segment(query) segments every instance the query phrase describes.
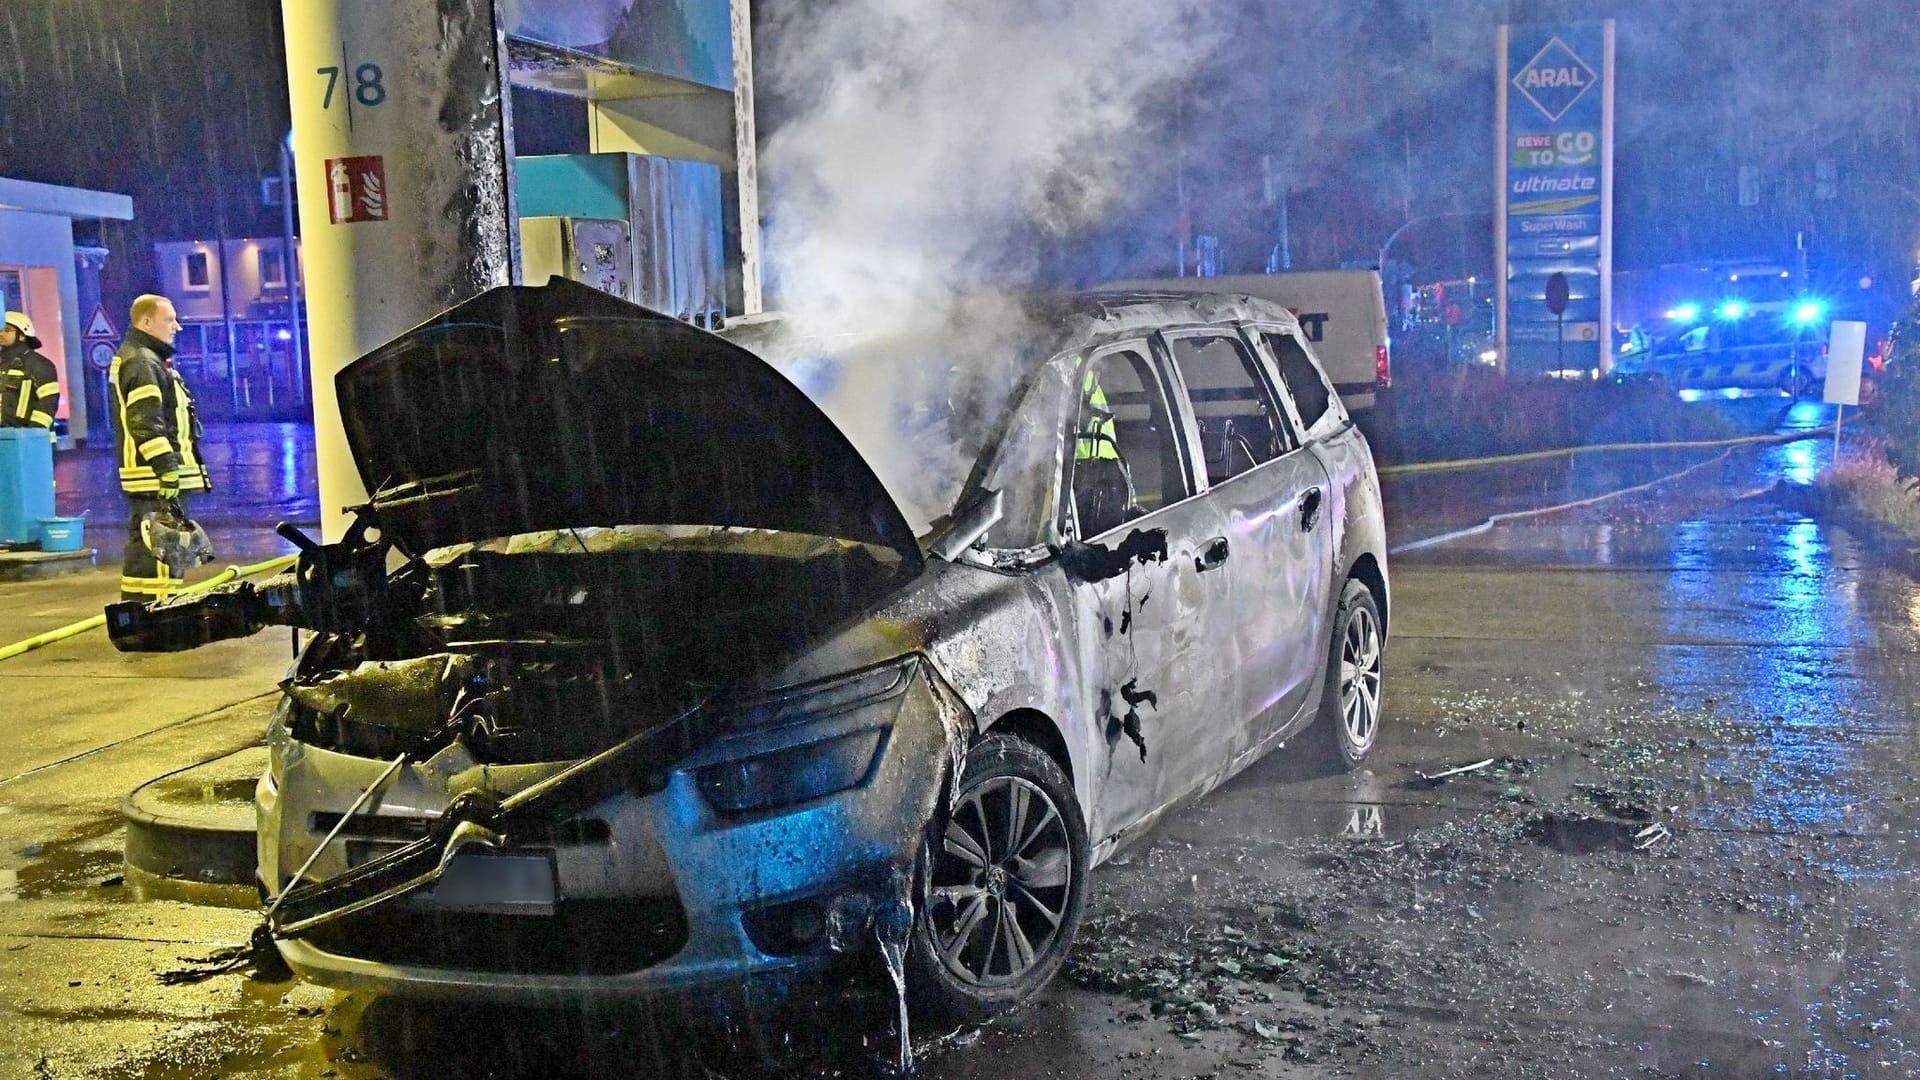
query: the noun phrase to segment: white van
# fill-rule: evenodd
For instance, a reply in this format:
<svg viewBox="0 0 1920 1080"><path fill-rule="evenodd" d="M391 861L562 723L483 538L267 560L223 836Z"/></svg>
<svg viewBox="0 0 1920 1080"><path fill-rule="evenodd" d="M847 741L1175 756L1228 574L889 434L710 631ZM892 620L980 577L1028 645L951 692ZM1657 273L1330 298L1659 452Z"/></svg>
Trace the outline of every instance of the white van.
<svg viewBox="0 0 1920 1080"><path fill-rule="evenodd" d="M1372 407L1376 392L1390 385L1390 344L1381 278L1376 270L1291 271L1277 274L1178 278L1124 281L1090 287L1096 290L1192 292L1243 294L1279 303L1296 314L1318 360L1333 382L1349 412Z"/></svg>

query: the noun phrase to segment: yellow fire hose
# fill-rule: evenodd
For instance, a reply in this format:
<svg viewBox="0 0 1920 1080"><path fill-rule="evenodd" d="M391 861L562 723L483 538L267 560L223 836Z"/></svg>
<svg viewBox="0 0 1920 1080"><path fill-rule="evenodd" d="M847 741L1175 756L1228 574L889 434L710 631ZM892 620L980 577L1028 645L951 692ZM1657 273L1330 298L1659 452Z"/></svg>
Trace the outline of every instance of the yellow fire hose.
<svg viewBox="0 0 1920 1080"><path fill-rule="evenodd" d="M104 613L0 648L0 660L6 660L103 626L106 622ZM229 566L211 578L187 585L180 590L182 594L206 590L244 577L277 572L293 565L298 560L298 555L289 555L245 566Z"/></svg>
<svg viewBox="0 0 1920 1080"><path fill-rule="evenodd" d="M1588 453L1657 450L1720 449L1756 444L1792 442L1832 432L1831 426L1800 432L1742 437L1720 440L1673 442L1600 444L1463 460L1416 463L1378 468L1378 475L1388 476L1451 471L1534 461ZM0 648L0 660L6 660L105 625L103 614ZM230 566L214 577L183 587L182 593L201 591L244 577L277 572L294 564L299 556L289 555L246 566Z"/></svg>
<svg viewBox="0 0 1920 1080"><path fill-rule="evenodd" d="M1391 556L1488 532L1503 522L1558 513L1650 490L1686 476L1707 466L1725 460L1742 445L1765 442L1785 443L1823 436L1834 431L1834 425L1800 432L1741 438L1716 442L1665 444L1670 447L1687 447L1724 448L1721 454L1648 482L1556 505L1514 511L1493 515L1478 524L1420 540L1403 543L1388 550ZM1544 452L1549 455L1579 452L1575 449ZM1647 448L1646 444L1628 444L1623 448L1634 449ZM1458 468L1468 467L1458 463L1433 463ZM1518 455L1532 460L1542 455ZM1505 459L1481 459L1498 462Z"/></svg>
<svg viewBox="0 0 1920 1080"><path fill-rule="evenodd" d="M1797 432L1739 437L1721 440L1598 444L1471 459L1413 463L1379 467L1376 472L1383 477L1470 469L1543 460L1574 455L1606 452L1708 449L1722 449L1769 443L1785 443L1833 433L1833 426L1829 426Z"/></svg>

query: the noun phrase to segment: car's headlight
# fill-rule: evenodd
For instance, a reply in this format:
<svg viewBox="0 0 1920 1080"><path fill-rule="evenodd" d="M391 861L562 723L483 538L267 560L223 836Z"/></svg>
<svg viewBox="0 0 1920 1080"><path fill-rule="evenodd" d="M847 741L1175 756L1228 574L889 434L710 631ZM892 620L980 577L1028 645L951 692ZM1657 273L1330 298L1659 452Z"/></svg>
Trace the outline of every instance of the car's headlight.
<svg viewBox="0 0 1920 1080"><path fill-rule="evenodd" d="M721 706L727 727L737 731L756 731L824 718L904 694L919 659L915 656L909 656L859 671L786 688Z"/></svg>
<svg viewBox="0 0 1920 1080"><path fill-rule="evenodd" d="M723 813L744 813L803 803L862 784L872 772L889 729L884 727L862 730L702 768L697 774L699 788L712 806Z"/></svg>
<svg viewBox="0 0 1920 1080"><path fill-rule="evenodd" d="M872 668L776 691L753 700L735 703L728 728L759 733L873 709L873 721L861 724L863 717L841 722L841 732L800 744L749 753L697 769L696 783L712 806L723 813L745 813L802 803L859 785L871 774L890 728L891 712L875 708L904 698L919 660L910 655ZM856 723L859 730L844 730Z"/></svg>

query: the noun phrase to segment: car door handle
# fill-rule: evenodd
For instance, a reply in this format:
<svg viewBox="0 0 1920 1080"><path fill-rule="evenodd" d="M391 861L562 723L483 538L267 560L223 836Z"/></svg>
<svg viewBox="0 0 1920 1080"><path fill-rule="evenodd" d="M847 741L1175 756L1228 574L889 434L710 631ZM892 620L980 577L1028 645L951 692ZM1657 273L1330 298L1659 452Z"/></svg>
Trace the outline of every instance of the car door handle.
<svg viewBox="0 0 1920 1080"><path fill-rule="evenodd" d="M1195 557L1196 570L1203 573L1219 567L1227 561L1230 550L1228 540L1224 537L1216 537L1206 542L1200 554Z"/></svg>
<svg viewBox="0 0 1920 1080"><path fill-rule="evenodd" d="M1298 506L1301 518L1301 527L1303 531L1311 531L1318 522L1323 501L1323 493L1321 487L1315 486L1307 490L1299 499Z"/></svg>

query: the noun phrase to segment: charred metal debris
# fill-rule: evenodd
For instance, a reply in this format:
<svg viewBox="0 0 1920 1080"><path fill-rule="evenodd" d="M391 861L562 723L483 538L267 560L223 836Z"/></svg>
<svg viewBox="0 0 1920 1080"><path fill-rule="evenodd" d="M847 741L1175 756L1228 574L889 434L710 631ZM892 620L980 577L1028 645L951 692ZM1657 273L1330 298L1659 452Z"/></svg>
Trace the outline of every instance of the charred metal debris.
<svg viewBox="0 0 1920 1080"><path fill-rule="evenodd" d="M504 796L481 788L459 792L420 838L322 881L304 881L311 857L265 905L266 925L249 945L196 962L207 967L162 976L180 982L276 961L270 941L291 938L434 886L461 851L536 842L611 796L662 789L672 766L698 746L782 709L782 696L715 689L752 684L830 617L787 604L793 615L748 632L727 626L728 648L708 633L666 648L654 634L641 645L612 630L600 594L632 596L632 577L660 575L647 558L674 558L674 552L614 560L548 559L488 552L479 544L405 558L397 571L385 569L396 549L376 532L374 507L362 507L343 541L321 545L287 524L279 532L301 549L296 569L261 583L238 582L152 604L118 602L106 611L110 638L121 651L170 652L249 635L269 626L292 626L317 633L282 688L289 732L298 741L390 763L314 851L316 858L403 765L425 761L457 742L483 764L571 762L531 785ZM914 663L896 688L903 694L915 679L938 682L923 663ZM961 721L942 710L951 743L965 747Z"/></svg>
<svg viewBox="0 0 1920 1080"><path fill-rule="evenodd" d="M1063 567L1076 580L1089 583L1103 581L1126 574L1135 565L1144 566L1150 563L1164 563L1168 557L1168 537L1165 529L1134 529L1117 545L1111 548L1101 544L1084 542L1065 545L1057 552Z"/></svg>
<svg viewBox="0 0 1920 1080"><path fill-rule="evenodd" d="M1151 589L1135 596L1132 586L1133 567L1166 562L1169 556L1168 536L1165 529L1134 529L1115 547L1094 543L1069 543L1057 553L1069 576L1083 582L1097 582L1125 576L1124 598L1116 633L1129 640L1127 671L1135 666L1130 639L1136 611L1144 607L1151 597ZM1120 697L1128 707L1126 713L1115 715L1111 691L1102 691L1098 715L1105 721L1108 746L1112 748L1123 734L1135 745L1143 763L1147 757L1147 748L1139 705L1144 704L1157 711L1159 697L1152 691L1139 689L1137 679L1130 679L1117 689ZM1106 616L1102 627L1109 638L1115 634L1116 627L1111 616Z"/></svg>
<svg viewBox="0 0 1920 1080"><path fill-rule="evenodd" d="M1158 695L1151 691L1142 691L1137 688L1137 680L1130 680L1120 688L1121 697L1129 707L1128 711L1119 718L1120 729L1132 740L1138 749L1142 762L1146 760L1147 752L1137 705L1144 704L1157 711L1158 707Z"/></svg>

